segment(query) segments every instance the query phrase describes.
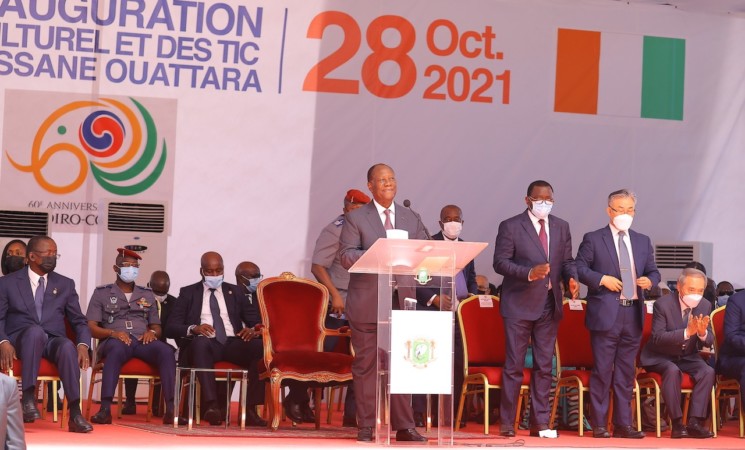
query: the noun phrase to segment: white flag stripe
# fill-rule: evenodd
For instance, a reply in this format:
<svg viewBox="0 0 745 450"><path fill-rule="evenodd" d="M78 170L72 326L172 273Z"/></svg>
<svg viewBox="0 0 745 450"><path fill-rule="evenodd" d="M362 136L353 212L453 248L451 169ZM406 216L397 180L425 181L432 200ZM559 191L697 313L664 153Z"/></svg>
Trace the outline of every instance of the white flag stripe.
<svg viewBox="0 0 745 450"><path fill-rule="evenodd" d="M601 41L598 102L598 114L631 117L641 117L641 96L643 52L643 36L639 35L602 32Z"/></svg>

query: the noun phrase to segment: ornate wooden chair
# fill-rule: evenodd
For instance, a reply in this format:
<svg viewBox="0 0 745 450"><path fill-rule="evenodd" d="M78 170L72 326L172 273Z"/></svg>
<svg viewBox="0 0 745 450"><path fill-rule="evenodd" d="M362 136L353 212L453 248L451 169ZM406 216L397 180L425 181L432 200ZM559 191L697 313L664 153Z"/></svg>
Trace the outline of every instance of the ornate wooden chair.
<svg viewBox="0 0 745 450"><path fill-rule="evenodd" d="M495 296L489 296L492 306L488 307L482 306L480 302L480 296L472 296L460 302L457 312L459 319L463 341L464 351L464 382L456 420L456 431L460 427L466 396L480 393L484 393L484 433L489 434L489 390L494 389L501 389L502 372L506 357L504 338L504 325L502 317L499 311L499 298ZM523 398L529 393L530 376L530 369L524 369L517 406L516 422L514 426L517 430ZM470 391L468 387L476 387Z"/></svg>
<svg viewBox="0 0 745 450"><path fill-rule="evenodd" d="M278 428L281 415L281 391L282 383L287 380L295 380L307 382L309 387L315 388L315 407L316 429L320 428L321 412L320 390L324 387L349 383L352 379L351 366L353 357L347 353L323 352L324 338L328 335L349 336L348 332L326 329L324 325L329 299L328 290L321 284L310 280L298 278L290 272L284 272L280 276L265 279L259 284L257 293L263 326L262 333L264 348L264 359L259 368L260 378L269 380L269 409L271 421L269 425L274 431Z"/></svg>
<svg viewBox="0 0 745 450"><path fill-rule="evenodd" d="M716 399L720 401L727 399L734 398L735 400L739 418L739 437L745 437L745 416L740 399L740 391L741 387L738 381L718 374L717 377L715 393ZM715 354L718 354L725 337L724 332L724 320L726 305L715 309L711 314L711 322L714 333L715 341Z"/></svg>

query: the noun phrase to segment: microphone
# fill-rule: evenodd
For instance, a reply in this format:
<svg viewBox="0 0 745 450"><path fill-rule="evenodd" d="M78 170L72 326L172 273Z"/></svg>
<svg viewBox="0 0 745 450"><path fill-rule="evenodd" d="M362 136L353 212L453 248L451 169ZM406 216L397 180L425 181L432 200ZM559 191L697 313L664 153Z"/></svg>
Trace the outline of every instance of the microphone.
<svg viewBox="0 0 745 450"><path fill-rule="evenodd" d="M427 237L427 240L432 240L432 238L426 226L423 222L419 214L412 209L411 208L411 202L408 198L403 201L403 206L409 209L417 218L420 224L422 224L425 233Z"/></svg>

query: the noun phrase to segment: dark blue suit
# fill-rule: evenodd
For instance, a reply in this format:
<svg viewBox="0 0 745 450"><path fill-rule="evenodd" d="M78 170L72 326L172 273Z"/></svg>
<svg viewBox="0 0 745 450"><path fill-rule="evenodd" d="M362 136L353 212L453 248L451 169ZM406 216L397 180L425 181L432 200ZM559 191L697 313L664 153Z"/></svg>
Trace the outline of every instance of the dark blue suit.
<svg viewBox="0 0 745 450"><path fill-rule="evenodd" d="M74 281L53 271L48 274L43 302L41 320L38 319L27 267L0 278L0 341L8 340L15 347L17 356L22 362L22 386L24 390L35 387L42 356L56 364L67 396L71 403L80 399L78 355L76 345L67 337L65 319L69 322L76 335L77 344L90 345L91 336L86 317L82 314Z"/></svg>
<svg viewBox="0 0 745 450"><path fill-rule="evenodd" d="M719 338L722 343L721 347L718 351L717 372L725 376L739 381L740 387L741 405L745 405L745 291L740 291L729 297L724 314L724 336Z"/></svg>
<svg viewBox="0 0 745 450"><path fill-rule="evenodd" d="M571 278L578 279L572 255L571 233L567 222L553 215L548 218L549 255L546 255L535 227L527 211L501 222L495 244L494 271L504 276L500 304L500 311L504 319L505 329L506 360L502 378L500 416L502 432L511 428L517 414L516 403L523 374L524 362L528 346L532 339L534 365L531 380L531 426L549 425L549 396L552 379L552 363L558 323L562 316L562 282L567 282ZM550 263L550 270L548 278L529 281L529 273L535 265Z"/></svg>
<svg viewBox="0 0 745 450"><path fill-rule="evenodd" d="M592 372L590 388L592 422L594 426L605 426L609 407L609 391L612 383L614 391L614 423L620 426L631 426L630 400L633 389L636 356L639 350L645 312L643 290L636 285L637 303L627 307L620 305L620 292L612 292L599 284L603 276L609 275L621 280L619 260L610 226L597 230L586 234L579 248L576 263L580 281L588 287L586 321L586 326L590 331L595 365ZM658 284L661 277L654 260L654 252L649 237L629 229L628 234L633 256L636 278L645 277L650 279L653 286Z"/></svg>

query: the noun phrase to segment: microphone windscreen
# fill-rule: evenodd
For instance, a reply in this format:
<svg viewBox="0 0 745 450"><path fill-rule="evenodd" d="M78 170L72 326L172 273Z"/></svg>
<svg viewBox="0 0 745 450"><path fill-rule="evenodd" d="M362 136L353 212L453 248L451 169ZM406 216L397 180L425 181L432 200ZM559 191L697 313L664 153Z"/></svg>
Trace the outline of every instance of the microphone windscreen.
<svg viewBox="0 0 745 450"><path fill-rule="evenodd" d="M405 199L403 202L403 206L409 208L411 204L411 203L409 199Z"/></svg>

